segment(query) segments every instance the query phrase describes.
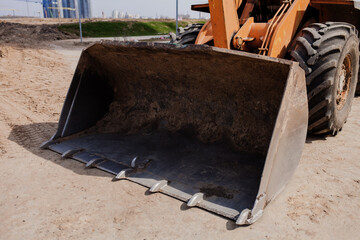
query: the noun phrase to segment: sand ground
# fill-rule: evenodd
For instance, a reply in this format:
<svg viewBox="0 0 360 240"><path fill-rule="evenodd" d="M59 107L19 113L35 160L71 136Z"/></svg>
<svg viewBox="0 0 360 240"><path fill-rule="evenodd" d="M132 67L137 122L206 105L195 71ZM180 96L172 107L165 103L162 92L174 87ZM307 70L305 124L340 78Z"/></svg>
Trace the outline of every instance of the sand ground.
<svg viewBox="0 0 360 240"><path fill-rule="evenodd" d="M236 227L234 222L197 208L184 210L182 202L161 194L146 195L146 188L128 181L111 182L113 176L96 169L84 169L84 165L72 160L64 160L56 153L39 149L39 145L55 132L61 108L82 48L68 42L48 42L39 46L1 44L0 71L0 240L21 239L359 239L360 227L360 98L355 99L348 121L339 136L320 139L308 138L299 167L288 186L267 208L262 218L256 224L246 227Z"/></svg>

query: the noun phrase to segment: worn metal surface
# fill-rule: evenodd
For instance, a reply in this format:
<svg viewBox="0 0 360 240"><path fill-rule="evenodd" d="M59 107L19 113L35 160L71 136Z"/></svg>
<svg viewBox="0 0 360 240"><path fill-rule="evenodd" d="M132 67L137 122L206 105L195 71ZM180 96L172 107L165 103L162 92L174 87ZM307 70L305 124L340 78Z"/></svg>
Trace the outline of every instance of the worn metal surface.
<svg viewBox="0 0 360 240"><path fill-rule="evenodd" d="M191 206L198 206L235 220L241 215L240 224L250 224L260 217L264 207L285 185L298 163L305 140L307 124L307 104L304 74L297 63L246 53L203 46L179 46L163 44L105 42L91 46L83 52L64 104L56 134L44 147L86 163L88 167L96 167L114 174L119 179L128 179L148 187L154 192L162 192L186 202Z"/></svg>
<svg viewBox="0 0 360 240"><path fill-rule="evenodd" d="M123 170L129 170L120 179L126 178L161 192L171 195L173 194L166 189L173 188L178 190L177 197L184 201L189 201L188 206L194 206L201 204L203 208L212 210L208 203L212 203L215 207L215 212L235 220L239 213L237 209L251 208L255 199L259 186L264 160L263 155L244 153L234 151L228 146L224 144L205 144L190 138L182 133L171 133L167 131L159 131L151 135L145 135L139 134L128 136L120 134L102 134L90 135L65 141L57 144L51 145L50 149L60 153L67 152L71 149L83 149L83 151L72 155L73 158L86 164L93 163L91 167L98 167L115 175ZM190 197L200 192L204 194L204 202L194 198L190 201ZM160 184L162 180L167 180L167 184ZM136 163L132 164L135 157Z"/></svg>
<svg viewBox="0 0 360 240"><path fill-rule="evenodd" d="M214 46L222 48L230 49L233 36L238 31L240 27L239 22L237 11L240 5L237 4L238 0L209 0L209 7L210 11L211 19L210 19L213 31L212 30L214 41Z"/></svg>

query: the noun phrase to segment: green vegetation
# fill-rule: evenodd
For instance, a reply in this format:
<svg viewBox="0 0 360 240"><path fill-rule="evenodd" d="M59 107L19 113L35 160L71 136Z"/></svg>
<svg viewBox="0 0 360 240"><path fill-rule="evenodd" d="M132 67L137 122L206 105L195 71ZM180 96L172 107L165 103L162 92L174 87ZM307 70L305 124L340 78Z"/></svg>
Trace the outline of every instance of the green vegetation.
<svg viewBox="0 0 360 240"><path fill-rule="evenodd" d="M156 35L167 34L170 32L175 32L175 22L163 21L152 21L148 22L136 21L111 21L107 22L86 22L82 24L83 37L107 37L130 36L137 36ZM77 23L71 24L63 24L58 27L60 31L67 33L79 35L79 27ZM184 27L190 22L184 21L180 21L179 26Z"/></svg>

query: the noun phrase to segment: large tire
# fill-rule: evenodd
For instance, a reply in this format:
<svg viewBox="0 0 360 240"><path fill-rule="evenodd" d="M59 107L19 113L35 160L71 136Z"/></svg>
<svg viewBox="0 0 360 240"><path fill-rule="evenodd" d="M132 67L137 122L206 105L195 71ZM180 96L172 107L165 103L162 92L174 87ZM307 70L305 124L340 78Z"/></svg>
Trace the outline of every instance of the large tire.
<svg viewBox="0 0 360 240"><path fill-rule="evenodd" d="M309 110L309 123L308 132L314 134L329 134L336 135L342 128L347 118L350 111L356 88L358 79L359 57L359 43L358 34L356 28L348 23L332 22L314 23L303 29L301 36L296 39L296 47L291 53L293 60L298 61L301 67L304 69L306 76Z"/></svg>
<svg viewBox="0 0 360 240"><path fill-rule="evenodd" d="M177 44L183 44L181 45L188 44L195 44L196 39L200 31L204 24L189 24L187 27L183 28L179 28L179 34L177 37L175 36L171 39L170 43Z"/></svg>

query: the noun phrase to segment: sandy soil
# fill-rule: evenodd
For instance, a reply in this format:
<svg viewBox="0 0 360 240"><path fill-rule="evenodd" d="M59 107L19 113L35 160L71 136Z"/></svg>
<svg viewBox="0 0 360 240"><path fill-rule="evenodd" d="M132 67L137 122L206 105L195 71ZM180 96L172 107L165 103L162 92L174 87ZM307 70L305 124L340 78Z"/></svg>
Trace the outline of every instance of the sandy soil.
<svg viewBox="0 0 360 240"><path fill-rule="evenodd" d="M0 226L0 239L235 239L358 239L360 232L360 122L360 98L356 98L348 121L340 134L336 138L318 139L308 138L299 167L285 190L267 208L262 218L250 227L238 227L231 221L197 208L184 210L183 203L161 194L145 195L147 189L129 181L111 182L112 176L97 169L84 169L84 165L72 160L62 160L59 155L49 151L40 150L39 145L50 137L55 131L61 108L81 51L81 46L58 42L32 46L0 44Z"/></svg>

